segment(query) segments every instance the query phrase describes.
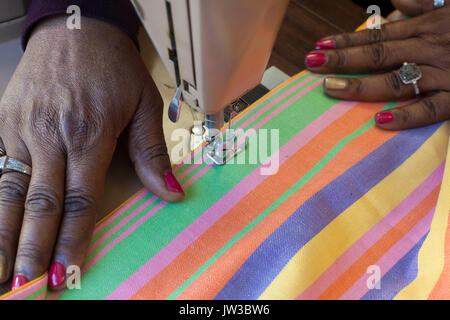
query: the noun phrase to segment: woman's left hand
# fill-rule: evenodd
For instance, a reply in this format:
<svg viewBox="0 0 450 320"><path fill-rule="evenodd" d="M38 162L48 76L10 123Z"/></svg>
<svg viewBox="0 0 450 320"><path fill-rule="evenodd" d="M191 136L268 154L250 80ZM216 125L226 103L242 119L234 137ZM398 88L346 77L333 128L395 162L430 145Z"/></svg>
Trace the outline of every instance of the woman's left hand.
<svg viewBox="0 0 450 320"><path fill-rule="evenodd" d="M375 116L376 122L379 127L390 130L399 130L427 125L437 122L450 119L450 3L443 8L434 10L410 19L385 24L379 29L366 30L358 32L333 36L320 41L316 45L316 51L309 53L305 59L309 70L319 73L350 74L377 73L370 76L357 78L353 77L327 77L324 82L324 87L327 94L340 99L366 101L376 101L407 100L416 97L413 84L404 84L398 71L404 62L417 64L422 74L421 79L417 83L420 93L419 100L408 105L381 112ZM433 9L432 0L425 0L421 2L430 2Z"/></svg>

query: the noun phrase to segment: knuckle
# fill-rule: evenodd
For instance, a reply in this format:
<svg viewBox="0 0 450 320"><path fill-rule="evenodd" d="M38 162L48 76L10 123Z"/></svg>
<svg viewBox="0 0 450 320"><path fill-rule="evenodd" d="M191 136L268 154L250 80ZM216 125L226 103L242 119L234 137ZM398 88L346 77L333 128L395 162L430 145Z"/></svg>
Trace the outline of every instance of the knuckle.
<svg viewBox="0 0 450 320"><path fill-rule="evenodd" d="M353 45L353 41L351 35L348 33L344 33L342 34L337 36L338 40L340 37L340 41L338 42L342 42L344 48L345 47L352 47Z"/></svg>
<svg viewBox="0 0 450 320"><path fill-rule="evenodd" d="M335 51L336 55L336 65L338 68L342 68L346 66L347 64L347 56L345 52L345 50L337 50Z"/></svg>
<svg viewBox="0 0 450 320"><path fill-rule="evenodd" d="M426 115L427 114L429 118L432 122L437 122L438 120L438 109L436 103L430 98L426 98L422 100L422 104L421 105Z"/></svg>
<svg viewBox="0 0 450 320"><path fill-rule="evenodd" d="M399 108L397 112L396 117L398 117L401 122L405 124L409 123L412 119L411 113L408 108Z"/></svg>
<svg viewBox="0 0 450 320"><path fill-rule="evenodd" d="M88 194L80 190L75 189L71 189L66 192L64 204L64 211L65 217L73 217L75 218L87 216L92 216L92 211L96 209L96 203L94 199Z"/></svg>
<svg viewBox="0 0 450 320"><path fill-rule="evenodd" d="M80 154L89 151L107 132L108 127L105 126L105 115L96 108L92 107L85 107L88 110L84 110L82 107L74 109L74 108L63 113L61 118L62 133L63 139L68 147L72 152Z"/></svg>
<svg viewBox="0 0 450 320"><path fill-rule="evenodd" d="M18 180L20 179L11 178L15 175L10 174L8 180L3 180L0 184L0 204L8 204L6 205L15 204L23 206L26 198L27 192L27 185L22 181Z"/></svg>
<svg viewBox="0 0 450 320"><path fill-rule="evenodd" d="M364 92L364 88L363 81L361 79L357 78L351 80L354 85L355 89L355 92L357 96L361 96Z"/></svg>
<svg viewBox="0 0 450 320"><path fill-rule="evenodd" d="M395 96L399 97L401 96L403 91L402 88L402 82L397 72L391 72L386 78L386 84L389 89L391 89Z"/></svg>
<svg viewBox="0 0 450 320"><path fill-rule="evenodd" d="M167 149L166 145L161 143L150 145L145 144L138 141L137 145L138 145L137 153L140 161L147 163L151 162L155 158L168 156Z"/></svg>
<svg viewBox="0 0 450 320"><path fill-rule="evenodd" d="M386 29L385 25L382 24L380 28L376 28L370 29L367 31L369 40L371 43L375 43L382 42L386 40Z"/></svg>
<svg viewBox="0 0 450 320"><path fill-rule="evenodd" d="M363 49L365 53L370 59L372 63L374 68L378 68L382 67L385 63L386 60L389 55L388 49L386 45L385 44L380 42L372 45L364 46Z"/></svg>
<svg viewBox="0 0 450 320"><path fill-rule="evenodd" d="M25 218L38 219L49 217L54 217L60 214L61 210L61 205L57 195L48 188L37 188L30 191L26 199L25 204Z"/></svg>

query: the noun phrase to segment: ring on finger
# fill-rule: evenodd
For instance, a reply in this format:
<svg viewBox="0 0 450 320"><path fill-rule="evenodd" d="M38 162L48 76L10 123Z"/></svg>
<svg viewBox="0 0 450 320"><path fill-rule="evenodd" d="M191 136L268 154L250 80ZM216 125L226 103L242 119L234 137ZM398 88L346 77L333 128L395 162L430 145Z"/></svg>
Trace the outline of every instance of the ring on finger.
<svg viewBox="0 0 450 320"><path fill-rule="evenodd" d="M0 174L2 174L10 172L17 172L25 174L29 176L31 176L32 168L28 165L14 158L12 158L6 155L0 157Z"/></svg>
<svg viewBox="0 0 450 320"><path fill-rule="evenodd" d="M401 68L398 71L399 76L403 84L408 85L408 84L412 84L413 85L416 96L420 95L420 91L419 87L417 83L422 77L422 73L418 65L414 63L411 63L405 62Z"/></svg>

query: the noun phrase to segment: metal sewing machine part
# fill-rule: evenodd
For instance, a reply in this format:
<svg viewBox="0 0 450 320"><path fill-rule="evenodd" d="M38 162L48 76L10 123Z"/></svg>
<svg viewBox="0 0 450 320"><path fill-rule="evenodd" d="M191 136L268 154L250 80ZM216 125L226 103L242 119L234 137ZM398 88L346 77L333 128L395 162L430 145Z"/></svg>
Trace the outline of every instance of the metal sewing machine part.
<svg viewBox="0 0 450 320"><path fill-rule="evenodd" d="M224 126L224 110L259 84L262 78L288 5L289 0L132 0L134 5L154 45L177 87L177 92L169 107L169 118L174 122L178 121L183 102L205 115L205 125L208 130L206 137L208 156L216 164L224 164L228 158L237 154L242 146L226 147L226 144L233 143L233 135L224 140L219 130Z"/></svg>

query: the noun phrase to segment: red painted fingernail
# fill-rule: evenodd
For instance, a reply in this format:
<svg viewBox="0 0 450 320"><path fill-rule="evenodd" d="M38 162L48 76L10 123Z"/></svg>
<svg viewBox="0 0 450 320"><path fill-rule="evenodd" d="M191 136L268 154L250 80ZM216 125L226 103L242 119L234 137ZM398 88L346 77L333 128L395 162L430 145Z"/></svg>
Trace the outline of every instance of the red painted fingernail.
<svg viewBox="0 0 450 320"><path fill-rule="evenodd" d="M66 271L64 266L62 263L58 262L54 262L51 266L49 272L49 279L48 283L50 288L54 288L61 287L64 283L66 275Z"/></svg>
<svg viewBox="0 0 450 320"><path fill-rule="evenodd" d="M378 113L375 118L376 122L380 124L386 124L392 122L394 119L394 117L392 113L386 112L381 112L383 113Z"/></svg>
<svg viewBox="0 0 450 320"><path fill-rule="evenodd" d="M305 61L307 66L310 67L319 67L325 64L327 60L327 58L325 54L320 52L313 52L315 53L310 53L306 55L306 59Z"/></svg>
<svg viewBox="0 0 450 320"><path fill-rule="evenodd" d="M20 275L16 275L13 280L12 286L11 290L15 290L19 288L29 282L29 280L24 276Z"/></svg>
<svg viewBox="0 0 450 320"><path fill-rule="evenodd" d="M321 40L317 42L316 42L315 46L315 50L325 50L334 49L335 47L335 41L331 39L326 39L328 40Z"/></svg>
<svg viewBox="0 0 450 320"><path fill-rule="evenodd" d="M171 171L164 173L164 178L168 189L173 192L184 193L184 192L181 186Z"/></svg>

